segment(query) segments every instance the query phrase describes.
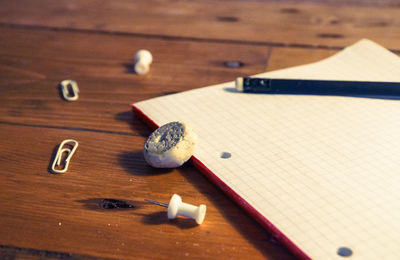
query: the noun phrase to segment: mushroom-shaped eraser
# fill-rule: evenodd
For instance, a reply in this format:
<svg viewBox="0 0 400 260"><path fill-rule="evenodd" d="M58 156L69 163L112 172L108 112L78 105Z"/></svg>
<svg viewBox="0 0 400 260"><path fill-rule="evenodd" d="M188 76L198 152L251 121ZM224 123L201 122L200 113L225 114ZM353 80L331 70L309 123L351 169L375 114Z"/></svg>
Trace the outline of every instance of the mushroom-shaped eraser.
<svg viewBox="0 0 400 260"><path fill-rule="evenodd" d="M160 127L150 135L144 145L144 159L152 166L158 168L173 168L181 166L184 163L193 155L197 139L196 133L186 123L180 122L170 122Z"/></svg>
<svg viewBox="0 0 400 260"><path fill-rule="evenodd" d="M152 63L152 54L147 50L142 49L142 50L137 51L137 52L135 55L135 64L134 69L136 73L141 75L144 74L148 73L150 64Z"/></svg>

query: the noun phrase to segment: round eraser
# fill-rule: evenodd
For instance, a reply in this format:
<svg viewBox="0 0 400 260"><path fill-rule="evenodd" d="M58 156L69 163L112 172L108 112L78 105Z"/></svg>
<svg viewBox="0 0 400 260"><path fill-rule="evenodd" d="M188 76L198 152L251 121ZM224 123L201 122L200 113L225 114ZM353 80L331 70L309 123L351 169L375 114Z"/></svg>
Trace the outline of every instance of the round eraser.
<svg viewBox="0 0 400 260"><path fill-rule="evenodd" d="M173 168L181 166L184 163L193 155L197 139L197 136L193 129L183 122L170 122L160 127L150 135L144 145L144 159L152 166L158 168Z"/></svg>

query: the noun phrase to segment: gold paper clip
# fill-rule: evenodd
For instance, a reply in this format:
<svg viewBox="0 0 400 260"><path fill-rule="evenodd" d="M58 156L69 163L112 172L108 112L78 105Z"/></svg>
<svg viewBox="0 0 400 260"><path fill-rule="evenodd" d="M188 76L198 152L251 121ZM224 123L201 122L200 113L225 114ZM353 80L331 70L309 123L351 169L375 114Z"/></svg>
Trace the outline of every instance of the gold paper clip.
<svg viewBox="0 0 400 260"><path fill-rule="evenodd" d="M70 139L67 139L62 142L59 146L53 162L52 165L51 170L52 172L57 174L59 173L63 173L67 171L70 161L74 153L78 146L78 142L74 140ZM58 170L56 167L61 165L62 161L62 159L64 152L66 155L66 157L63 163L64 167ZM73 145L72 149L68 148L63 148L63 146L68 143L73 143Z"/></svg>
<svg viewBox="0 0 400 260"><path fill-rule="evenodd" d="M60 84L62 94L65 100L70 101L75 101L79 98L78 97L79 90L77 82L72 80L63 80ZM69 95L70 93L68 89L68 86L70 86L72 91L72 95Z"/></svg>

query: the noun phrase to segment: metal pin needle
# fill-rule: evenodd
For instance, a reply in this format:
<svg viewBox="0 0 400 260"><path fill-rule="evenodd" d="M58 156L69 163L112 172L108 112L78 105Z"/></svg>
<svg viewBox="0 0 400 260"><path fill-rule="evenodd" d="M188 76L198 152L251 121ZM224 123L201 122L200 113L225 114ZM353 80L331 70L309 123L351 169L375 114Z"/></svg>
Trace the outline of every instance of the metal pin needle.
<svg viewBox="0 0 400 260"><path fill-rule="evenodd" d="M146 199L144 200L147 201L147 202L155 204L160 206L167 207L168 209L168 204L162 203L157 201Z"/></svg>

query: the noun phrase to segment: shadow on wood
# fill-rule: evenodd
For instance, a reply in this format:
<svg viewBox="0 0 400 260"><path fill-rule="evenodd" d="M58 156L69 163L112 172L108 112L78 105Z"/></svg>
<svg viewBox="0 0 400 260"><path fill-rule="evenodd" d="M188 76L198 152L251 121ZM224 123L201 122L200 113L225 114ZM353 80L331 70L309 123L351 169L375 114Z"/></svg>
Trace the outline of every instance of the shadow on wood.
<svg viewBox="0 0 400 260"><path fill-rule="evenodd" d="M148 175L148 176L164 174L171 172L174 169L160 168L155 168L148 165L144 158L143 153L141 150L140 151L122 152L118 155L118 159L119 163L124 169L127 172L133 175L140 176L144 176Z"/></svg>
<svg viewBox="0 0 400 260"><path fill-rule="evenodd" d="M157 225L166 224L173 225L181 229L188 229L193 228L198 226L196 222L192 219L183 217L181 217L171 220L168 219L167 214L167 209L164 210L166 211L159 211L149 214L143 214L142 224L153 225Z"/></svg>
<svg viewBox="0 0 400 260"><path fill-rule="evenodd" d="M116 114L114 118L117 120L127 123L130 127L132 129L133 133L137 133L138 135L146 137L150 135L152 131L152 129L146 125L137 118L135 117L134 113L130 110L128 111L124 111Z"/></svg>
<svg viewBox="0 0 400 260"><path fill-rule="evenodd" d="M56 158L56 157L60 144L57 144L53 149L53 151L52 151L48 166L48 170L47 168L49 174L56 174L52 172L52 165L54 161Z"/></svg>
<svg viewBox="0 0 400 260"><path fill-rule="evenodd" d="M103 259L117 259L115 258L109 258L94 256L83 254L69 253L71 252L56 251L42 250L31 248L27 248L19 247L8 245L0 245L0 259L76 259L85 259L90 260L94 259L98 260Z"/></svg>
<svg viewBox="0 0 400 260"><path fill-rule="evenodd" d="M121 64L125 67L125 72L128 73L132 74L136 74L135 67L135 66L134 62L128 62L130 63L125 63Z"/></svg>

